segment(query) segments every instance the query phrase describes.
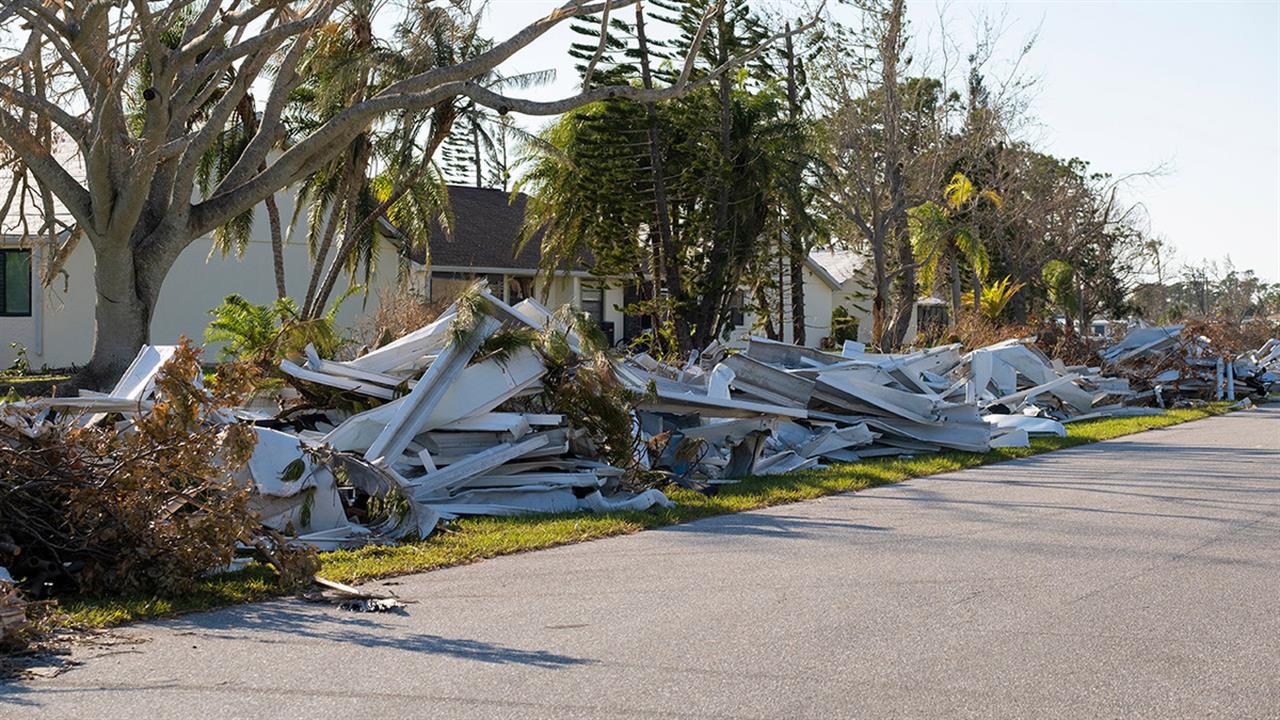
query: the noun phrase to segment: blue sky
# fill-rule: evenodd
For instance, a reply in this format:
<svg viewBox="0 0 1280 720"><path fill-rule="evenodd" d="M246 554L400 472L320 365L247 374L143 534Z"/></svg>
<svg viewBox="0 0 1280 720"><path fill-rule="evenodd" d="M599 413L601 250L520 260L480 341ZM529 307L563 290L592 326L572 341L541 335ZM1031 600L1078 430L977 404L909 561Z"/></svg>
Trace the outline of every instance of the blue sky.
<svg viewBox="0 0 1280 720"><path fill-rule="evenodd" d="M1280 2L957 2L907 1L916 54L926 63L940 64L937 51L942 26L963 53L972 45L972 28L979 17L995 18L1004 29L994 69L1010 62L1026 39L1036 33L1036 42L1023 67L1038 77L1030 111L1037 122L1026 131L1052 154L1089 160L1095 170L1124 175L1162 168L1161 176L1130 183L1127 196L1146 205L1154 234L1164 236L1175 248L1177 262L1229 259L1273 282L1280 282ZM573 64L565 52L574 35L561 26L508 61L510 70L557 69L557 83L531 93L543 97L571 93L576 85ZM484 28L495 37L505 37L559 4L542 0L493 0Z"/></svg>

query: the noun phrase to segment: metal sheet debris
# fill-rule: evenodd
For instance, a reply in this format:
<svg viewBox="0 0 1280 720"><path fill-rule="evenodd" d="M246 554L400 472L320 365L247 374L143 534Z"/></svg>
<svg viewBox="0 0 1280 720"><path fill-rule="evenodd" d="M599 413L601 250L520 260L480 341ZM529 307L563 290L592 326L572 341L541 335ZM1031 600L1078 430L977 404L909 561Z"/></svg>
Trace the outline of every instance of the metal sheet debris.
<svg viewBox="0 0 1280 720"><path fill-rule="evenodd" d="M517 515L530 513L636 511L673 504L656 486L668 482L705 491L748 477L817 469L830 463L956 450L984 452L992 447L1025 447L1038 435L1066 436L1065 424L1083 419L1152 413L1149 404L1266 394L1280 387L1280 340L1235 356L1218 351L1204 338L1183 337L1183 327L1139 328L1101 353L1099 367L1072 366L1045 356L1030 337L1008 340L964 353L954 344L895 354L869 353L863 345L847 341L839 354L752 337L740 353L718 344L671 364L647 355L591 355L596 369L630 399L620 411L624 446L570 408L546 402L548 382L575 382L587 365L566 366L543 345L511 343L513 337L542 334L571 358L587 357L588 337L559 314L527 299L513 307L482 290L468 305L460 299L433 322L354 359L321 358L313 347L278 368L297 394L309 388L356 400L327 407L257 404L209 421L252 423L259 442L241 478L263 523L299 543L330 549L431 534L441 521L468 515ZM144 347L112 393L27 402L40 422L96 422L111 415L124 424L145 408L157 373L174 348ZM386 598L358 598L372 611Z"/></svg>

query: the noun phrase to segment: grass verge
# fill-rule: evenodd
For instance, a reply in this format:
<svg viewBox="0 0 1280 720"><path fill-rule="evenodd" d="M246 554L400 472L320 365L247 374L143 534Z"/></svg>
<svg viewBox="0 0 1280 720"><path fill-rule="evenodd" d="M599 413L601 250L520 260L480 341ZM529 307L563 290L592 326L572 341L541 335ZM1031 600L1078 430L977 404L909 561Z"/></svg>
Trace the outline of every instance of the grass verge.
<svg viewBox="0 0 1280 720"><path fill-rule="evenodd" d="M471 563L496 556L633 533L708 517L789 503L1040 454L1226 413L1228 403L1215 403L1203 408L1170 411L1163 415L1092 420L1070 424L1067 438L1035 438L1030 448L1001 448L984 453L950 452L905 459L887 458L833 466L829 469L755 478L723 487L712 497L676 488L669 493L677 505L669 509L641 512L543 515L508 518L481 517L460 519L449 532L438 532L424 541L393 546L374 546L322 554L322 576L343 582L353 583ZM50 622L62 626L103 628L145 619L266 599L283 594L269 569L253 567L242 571L208 578L196 592L177 597L147 596L74 598L65 599Z"/></svg>

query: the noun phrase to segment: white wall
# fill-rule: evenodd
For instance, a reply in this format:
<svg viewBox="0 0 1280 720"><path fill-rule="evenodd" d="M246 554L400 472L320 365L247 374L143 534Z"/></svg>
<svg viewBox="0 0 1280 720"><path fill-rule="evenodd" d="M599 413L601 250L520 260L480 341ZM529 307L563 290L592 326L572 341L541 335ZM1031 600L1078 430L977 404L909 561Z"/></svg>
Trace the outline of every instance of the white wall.
<svg viewBox="0 0 1280 720"><path fill-rule="evenodd" d="M584 284L604 284L604 320L614 324L614 336L609 339L611 345L621 339L624 330L623 326L624 314L622 310L624 302L624 292L621 284L593 277L569 276L558 274L548 278L540 276L535 289L535 296L540 302L543 289L548 289L546 304L552 311L566 304L580 309L580 287Z"/></svg>
<svg viewBox="0 0 1280 720"><path fill-rule="evenodd" d="M858 322L858 342L871 343L872 329L871 307L873 295L870 282L864 273L860 274L845 282L840 291L834 294L834 305L843 306ZM913 307L904 340L906 344L912 343L917 333L918 311Z"/></svg>
<svg viewBox="0 0 1280 720"><path fill-rule="evenodd" d="M242 258L211 255L211 238L197 239L181 254L163 283L152 324L151 339L154 344L173 344L183 335L201 344L210 319L209 310L219 305L227 294L237 293L260 305L275 299L274 271L265 210L255 214L251 239ZM41 294L43 323L33 318L0 318L0 367L8 366L14 358L9 342L18 342L26 347L32 367L61 368L84 364L91 355L95 328L94 313L95 295L93 279L94 258L90 244L83 239L67 259L63 272ZM350 327L375 311L380 291L395 285L397 278L397 259L393 247L381 242L367 299L360 293L347 298L338 316L340 326ZM286 288L295 299L305 294L312 266L301 227L285 243ZM293 208L288 198L280 196L281 218L287 223ZM347 288L345 273L337 283L330 302L337 299ZM209 348L206 358L216 360L216 348ZM42 343L44 352L35 352Z"/></svg>
<svg viewBox="0 0 1280 720"><path fill-rule="evenodd" d="M802 270L803 274L805 301L805 345L811 347L819 347L824 339L832 334L831 315L839 298L828 283L812 271L809 267L805 266ZM742 346L750 335L762 332L756 328L758 317L753 313L749 312L744 314L743 324L731 330L729 345L735 347ZM792 316L789 299L784 303L784 315L782 331L782 342L794 343L794 331L791 320Z"/></svg>

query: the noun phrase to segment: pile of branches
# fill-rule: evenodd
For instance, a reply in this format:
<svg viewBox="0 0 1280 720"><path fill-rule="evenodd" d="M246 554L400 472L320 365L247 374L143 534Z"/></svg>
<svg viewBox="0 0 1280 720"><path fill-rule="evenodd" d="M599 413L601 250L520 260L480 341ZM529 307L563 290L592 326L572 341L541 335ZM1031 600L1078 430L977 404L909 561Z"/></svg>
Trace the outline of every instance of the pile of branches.
<svg viewBox="0 0 1280 720"><path fill-rule="evenodd" d="M259 549L289 578L314 572L314 553L287 548L278 538L266 537L249 505L250 489L231 480L248 462L257 438L249 425L226 420L252 387L253 372L247 365L225 364L214 378L203 378L198 351L184 343L157 376L154 401L128 422L88 422L86 418L60 418L53 422L38 406L0 406L0 560L29 598L70 592L87 594L144 592L179 593L191 590L202 576L231 564L239 546Z"/></svg>
<svg viewBox="0 0 1280 720"><path fill-rule="evenodd" d="M1188 320L1182 333L1183 338L1196 338L1202 336L1208 338L1211 344L1221 352L1234 356L1259 348L1272 338L1280 337L1280 322L1259 317L1249 319L1241 322L1222 318L1204 318Z"/></svg>

